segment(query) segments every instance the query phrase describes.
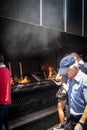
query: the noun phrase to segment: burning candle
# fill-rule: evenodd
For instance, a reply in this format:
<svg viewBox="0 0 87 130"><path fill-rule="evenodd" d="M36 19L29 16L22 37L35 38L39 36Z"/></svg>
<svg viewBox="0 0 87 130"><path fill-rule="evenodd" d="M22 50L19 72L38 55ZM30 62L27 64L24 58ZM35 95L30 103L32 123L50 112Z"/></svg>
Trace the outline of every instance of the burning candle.
<svg viewBox="0 0 87 130"><path fill-rule="evenodd" d="M11 64L12 63L8 62L9 69L12 74L11 68Z"/></svg>
<svg viewBox="0 0 87 130"><path fill-rule="evenodd" d="M23 63L19 62L20 72L21 77L22 75L22 64Z"/></svg>

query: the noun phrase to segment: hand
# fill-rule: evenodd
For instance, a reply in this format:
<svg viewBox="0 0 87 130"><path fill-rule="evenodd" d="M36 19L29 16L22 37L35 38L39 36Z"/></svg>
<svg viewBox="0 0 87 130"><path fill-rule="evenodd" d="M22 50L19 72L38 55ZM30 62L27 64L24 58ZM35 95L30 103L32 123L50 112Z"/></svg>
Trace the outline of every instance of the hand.
<svg viewBox="0 0 87 130"><path fill-rule="evenodd" d="M78 122L74 128L74 130L83 130L83 128Z"/></svg>
<svg viewBox="0 0 87 130"><path fill-rule="evenodd" d="M68 87L66 83L62 83L62 87L67 91L68 91Z"/></svg>
<svg viewBox="0 0 87 130"><path fill-rule="evenodd" d="M57 74L56 78L55 79L56 81L60 81L62 77L60 74Z"/></svg>

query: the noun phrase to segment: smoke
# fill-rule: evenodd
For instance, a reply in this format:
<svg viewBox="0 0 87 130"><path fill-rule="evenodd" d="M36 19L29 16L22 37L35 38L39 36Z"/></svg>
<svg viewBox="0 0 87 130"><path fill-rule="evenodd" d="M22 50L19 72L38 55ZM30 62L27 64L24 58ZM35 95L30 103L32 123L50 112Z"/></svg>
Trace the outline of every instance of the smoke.
<svg viewBox="0 0 87 130"><path fill-rule="evenodd" d="M39 10L39 6L38 2L35 2L35 1L30 4L25 2L23 3L21 3L19 13L19 21L23 21L21 22L19 22L10 20L8 25L6 26L5 27L5 32L3 40L3 47L6 53L9 57L31 56L37 54L44 53L48 51L53 48L50 46L54 46L54 44L57 44L60 48L61 46L59 41L56 41L58 42L54 43L54 41L59 38L61 33L55 29L62 26L62 21L63 21L61 13L61 3L57 0L53 1L43 1L47 3L43 3L43 26L47 26L46 27L42 27L34 25L34 24L27 23L25 22L30 20L29 19L37 23L39 16L37 12L39 12L36 10ZM49 43L51 43L53 41L53 45Z"/></svg>
<svg viewBox="0 0 87 130"><path fill-rule="evenodd" d="M60 34L59 32L45 28L44 27L34 26L28 24L26 25L22 23L23 24L11 24L7 29L6 27L6 31L3 39L4 43L3 41L3 46L5 49L5 53L6 51L8 56L9 55L11 57L23 56L34 55L41 52L48 51L49 51L50 47L49 44L52 40L57 38Z"/></svg>

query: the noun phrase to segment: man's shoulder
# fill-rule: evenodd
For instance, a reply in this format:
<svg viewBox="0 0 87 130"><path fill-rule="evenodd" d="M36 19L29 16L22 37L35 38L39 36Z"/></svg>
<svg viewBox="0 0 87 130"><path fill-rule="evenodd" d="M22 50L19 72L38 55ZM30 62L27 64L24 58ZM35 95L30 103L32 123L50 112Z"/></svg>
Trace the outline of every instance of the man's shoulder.
<svg viewBox="0 0 87 130"><path fill-rule="evenodd" d="M87 74L86 74L80 70L76 76L75 78L77 81L82 83L82 84L87 86Z"/></svg>
<svg viewBox="0 0 87 130"><path fill-rule="evenodd" d="M78 76L82 77L83 79L84 77L81 76L85 76L86 79L87 78L87 74L80 70L79 69Z"/></svg>
<svg viewBox="0 0 87 130"><path fill-rule="evenodd" d="M86 74L83 72L81 72L81 77L83 85L87 86L87 74Z"/></svg>

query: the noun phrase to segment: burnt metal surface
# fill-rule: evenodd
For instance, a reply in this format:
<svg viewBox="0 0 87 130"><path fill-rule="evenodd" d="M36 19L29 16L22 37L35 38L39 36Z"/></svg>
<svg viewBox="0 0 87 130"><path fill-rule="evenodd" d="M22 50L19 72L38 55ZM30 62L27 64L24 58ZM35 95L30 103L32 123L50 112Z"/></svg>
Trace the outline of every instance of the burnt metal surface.
<svg viewBox="0 0 87 130"><path fill-rule="evenodd" d="M55 96L58 89L54 83L50 80L45 81L45 80L43 81L34 83L22 84L21 84L13 86L14 88L12 94L12 102L13 100L11 108L9 110L9 120L14 120L16 118L26 115L30 113L32 113L36 111L43 110L41 109L47 108L53 106L57 104L57 101L56 96Z"/></svg>
<svg viewBox="0 0 87 130"><path fill-rule="evenodd" d="M50 80L44 80L40 81L31 83L27 83L14 85L12 87L12 91L13 93L23 91L27 91L25 90L31 91L37 89L43 89L41 88L45 89L49 87L50 86L55 86L55 84Z"/></svg>

